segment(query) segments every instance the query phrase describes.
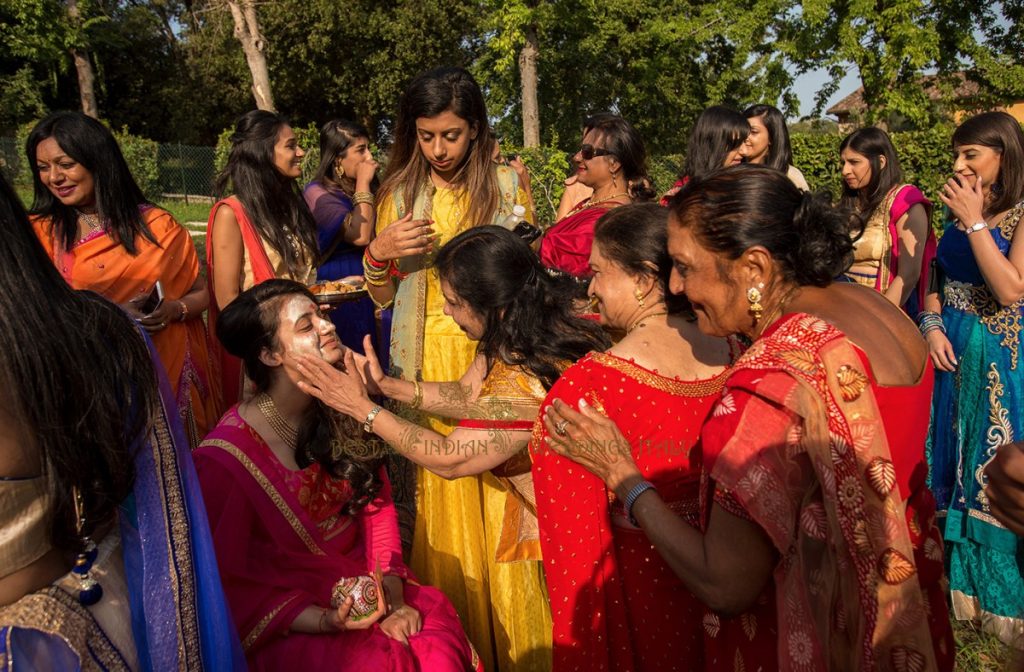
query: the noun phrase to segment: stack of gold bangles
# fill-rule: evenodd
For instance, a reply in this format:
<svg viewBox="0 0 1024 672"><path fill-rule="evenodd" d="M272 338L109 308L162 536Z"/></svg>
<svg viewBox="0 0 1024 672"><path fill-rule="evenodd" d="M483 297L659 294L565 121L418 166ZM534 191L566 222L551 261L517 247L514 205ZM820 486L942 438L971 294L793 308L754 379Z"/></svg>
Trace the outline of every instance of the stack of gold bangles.
<svg viewBox="0 0 1024 672"><path fill-rule="evenodd" d="M364 203L368 204L372 206L374 203L374 195L370 192L358 191L353 194L352 201L353 205L358 205Z"/></svg>

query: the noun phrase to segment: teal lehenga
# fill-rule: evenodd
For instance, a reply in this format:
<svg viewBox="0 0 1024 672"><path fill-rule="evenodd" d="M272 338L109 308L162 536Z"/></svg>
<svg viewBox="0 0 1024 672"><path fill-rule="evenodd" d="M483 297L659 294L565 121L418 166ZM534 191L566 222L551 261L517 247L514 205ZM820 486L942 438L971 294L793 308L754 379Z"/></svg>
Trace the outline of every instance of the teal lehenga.
<svg viewBox="0 0 1024 672"><path fill-rule="evenodd" d="M1000 306L984 281L965 233L947 223L936 254L943 274L941 294L943 303L942 317L959 365L953 373L937 372L929 442L930 480L940 513L946 513L945 537L953 612L958 619L979 621L984 629L998 635L1003 641L1024 648L1024 542L993 518L985 492L987 481L984 470L1001 444L1024 439L1024 364L1020 347L1024 299L1009 306ZM1015 206L994 229L973 235L991 235L1002 253L1008 255L1014 232L1024 215L1024 201Z"/></svg>

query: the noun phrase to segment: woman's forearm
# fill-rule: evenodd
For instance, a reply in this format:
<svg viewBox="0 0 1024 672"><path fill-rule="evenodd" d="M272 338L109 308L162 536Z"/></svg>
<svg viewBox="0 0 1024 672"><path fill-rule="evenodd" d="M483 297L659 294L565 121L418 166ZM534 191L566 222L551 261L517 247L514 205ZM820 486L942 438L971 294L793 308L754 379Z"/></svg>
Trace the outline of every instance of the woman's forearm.
<svg viewBox="0 0 1024 672"><path fill-rule="evenodd" d="M1002 254L991 235L983 231L969 235L968 239L977 264L986 283L998 302L1003 306L1009 306L1024 297L1024 275L1010 259ZM1014 250L1011 245L1011 257Z"/></svg>
<svg viewBox="0 0 1024 672"><path fill-rule="evenodd" d="M670 509L656 490L647 490L636 501L631 512L649 540L677 576L697 598L713 610L724 615L735 615L749 608L761 593L770 577L775 559L771 545L762 531L750 522L729 514L714 503L707 532L703 534ZM642 479L638 475L623 481L615 490L620 501L624 501L628 491Z"/></svg>
<svg viewBox="0 0 1024 672"><path fill-rule="evenodd" d="M313 606L308 606L295 618L289 628L291 632L310 634L321 634L331 631L330 620L328 610L323 607Z"/></svg>

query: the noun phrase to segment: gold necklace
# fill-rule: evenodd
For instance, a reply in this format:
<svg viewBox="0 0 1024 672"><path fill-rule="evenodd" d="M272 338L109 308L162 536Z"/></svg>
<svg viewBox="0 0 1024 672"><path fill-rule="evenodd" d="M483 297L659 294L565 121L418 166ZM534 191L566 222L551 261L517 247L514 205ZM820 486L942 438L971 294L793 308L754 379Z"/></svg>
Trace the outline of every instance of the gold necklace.
<svg viewBox="0 0 1024 672"><path fill-rule="evenodd" d="M652 317L668 315L668 311L661 311L648 314L639 318L631 325L627 327L626 334L630 333L635 329L645 326L647 322L643 321Z"/></svg>
<svg viewBox="0 0 1024 672"><path fill-rule="evenodd" d="M289 448L295 449L297 445L297 430L286 420L281 416L272 398L267 392L263 392L255 397L254 401L262 414L276 434L282 439Z"/></svg>
<svg viewBox="0 0 1024 672"><path fill-rule="evenodd" d="M630 195L626 192L621 192L596 201L591 200L593 197L587 199L571 210L569 214L575 214L575 213L591 207L595 207L606 202L622 197L627 197Z"/></svg>

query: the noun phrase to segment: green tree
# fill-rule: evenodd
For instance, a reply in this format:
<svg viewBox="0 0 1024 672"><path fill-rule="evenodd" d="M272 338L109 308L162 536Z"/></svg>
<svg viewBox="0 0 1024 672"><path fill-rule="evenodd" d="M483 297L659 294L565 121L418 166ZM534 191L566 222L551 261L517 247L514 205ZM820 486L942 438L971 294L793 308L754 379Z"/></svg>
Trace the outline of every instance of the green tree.
<svg viewBox="0 0 1024 672"><path fill-rule="evenodd" d="M575 143L584 117L600 110L615 110L635 124L653 151L678 151L684 148L689 127L702 109L713 102L740 104L754 99L776 101L791 83L782 58L773 54L773 36L789 5L789 0L730 0L722 2L629 0L602 4L593 0L555 0L532 6L524 1L484 0L487 16L481 54L473 68L487 89L492 109L504 134L510 134L522 126L519 56L530 28L536 29L539 53L538 66L543 142L557 136Z"/></svg>
<svg viewBox="0 0 1024 672"><path fill-rule="evenodd" d="M1020 25L1003 30L1001 20L1020 12L1020 1L975 3L952 0L804 0L794 12L789 30L776 45L802 71L825 67L832 80L817 93L815 114L820 113L827 99L833 95L852 63L863 85L866 110L863 122L885 124L901 119L913 126L926 127L950 116L950 105L938 105L921 82L922 74L936 71L941 102L949 102L963 70L982 87L979 102L994 103L1024 92L1024 71L1019 58ZM975 33L981 27L981 40Z"/></svg>

